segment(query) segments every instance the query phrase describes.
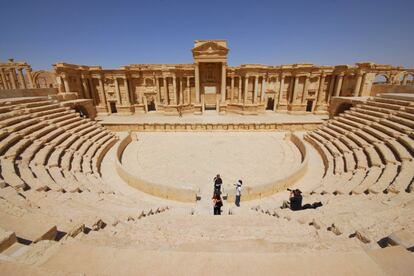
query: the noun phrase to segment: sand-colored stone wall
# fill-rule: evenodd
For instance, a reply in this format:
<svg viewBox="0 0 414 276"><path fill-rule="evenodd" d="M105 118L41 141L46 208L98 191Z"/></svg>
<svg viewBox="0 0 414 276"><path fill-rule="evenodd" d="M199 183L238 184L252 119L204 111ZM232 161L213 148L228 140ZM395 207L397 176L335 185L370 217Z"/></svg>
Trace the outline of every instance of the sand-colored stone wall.
<svg viewBox="0 0 414 276"><path fill-rule="evenodd" d="M375 96L380 93L414 93L414 85L404 85L386 84L373 84L371 90L371 96Z"/></svg>
<svg viewBox="0 0 414 276"><path fill-rule="evenodd" d="M263 198L284 190L288 188L294 184L307 172L308 166L308 156L306 146L302 140L296 134L292 133L286 133L287 137L285 137L295 144L301 153L302 157L302 162L298 169L294 171L290 174L284 178L277 181L262 185L253 187L245 187L242 193L242 197L243 201L253 200ZM227 199L229 202L234 201L235 197L235 190L233 189L225 192L227 195Z"/></svg>
<svg viewBox="0 0 414 276"><path fill-rule="evenodd" d="M263 131L308 131L313 130L321 126L322 123L313 122L309 123L305 122L300 122L296 123L103 123L101 124L110 130L115 132L126 131L147 131L151 132L158 131L163 132L174 131L172 132L181 131L223 131L252 131L256 130Z"/></svg>
<svg viewBox="0 0 414 276"><path fill-rule="evenodd" d="M59 94L57 88L34 88L32 89L9 89L1 90L0 97L1 98L6 98L23 97L27 97L48 96L55 95Z"/></svg>
<svg viewBox="0 0 414 276"><path fill-rule="evenodd" d="M195 202L197 199L197 191L189 189L170 187L163 185L148 182L141 179L131 173L123 167L122 162L122 155L125 149L133 140L132 135L128 135L123 139L121 140L118 146L117 151L117 157L115 163L116 169L121 178L131 186L141 191L149 194L155 196L167 199L174 200L182 202Z"/></svg>

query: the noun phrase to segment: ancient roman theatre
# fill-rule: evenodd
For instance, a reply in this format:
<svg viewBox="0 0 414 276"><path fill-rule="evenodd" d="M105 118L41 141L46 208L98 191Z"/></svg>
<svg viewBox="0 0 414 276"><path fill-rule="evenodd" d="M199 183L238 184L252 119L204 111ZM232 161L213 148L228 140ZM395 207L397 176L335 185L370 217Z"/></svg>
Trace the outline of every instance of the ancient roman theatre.
<svg viewBox="0 0 414 276"><path fill-rule="evenodd" d="M229 66L226 58L230 50L226 40L195 40L192 50L193 64L133 64L111 69L95 65L78 65L59 62L49 71L35 71L28 63L12 60L0 64L0 275L50 275L65 274L119 275L142 274L177 275L232 274L272 274L283 269L295 274L342 275L411 275L414 268L414 79L414 69L366 62L332 66L308 64L273 65L249 64ZM304 205L315 207L295 211L279 208L289 196L287 189L301 189ZM222 216L213 216L213 178L219 173L224 181L221 188L224 203ZM242 179L241 207L235 205L236 183Z"/></svg>

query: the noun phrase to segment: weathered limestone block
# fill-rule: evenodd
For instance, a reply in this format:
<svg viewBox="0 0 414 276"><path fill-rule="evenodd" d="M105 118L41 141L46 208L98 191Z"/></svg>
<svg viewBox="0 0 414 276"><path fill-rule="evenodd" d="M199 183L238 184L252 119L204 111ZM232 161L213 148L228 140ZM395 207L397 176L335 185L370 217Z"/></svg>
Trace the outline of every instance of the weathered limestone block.
<svg viewBox="0 0 414 276"><path fill-rule="evenodd" d="M401 229L403 230L397 231L388 236L387 239L388 244L393 245L400 245L409 250L413 250L414 248L414 234L408 231L409 230Z"/></svg>
<svg viewBox="0 0 414 276"><path fill-rule="evenodd" d="M8 248L16 242L18 241L14 232L3 230L5 229L0 228L0 253L7 249Z"/></svg>
<svg viewBox="0 0 414 276"><path fill-rule="evenodd" d="M357 230L354 235L362 242L366 244L371 242L371 240L367 234L362 230Z"/></svg>
<svg viewBox="0 0 414 276"><path fill-rule="evenodd" d="M52 226L43 234L39 237L33 240L34 243L38 242L42 240L54 240L56 238L57 232L57 228L54 224L54 226Z"/></svg>
<svg viewBox="0 0 414 276"><path fill-rule="evenodd" d="M75 237L82 232L84 232L85 228L85 225L82 223L75 225L70 229L72 230L68 231L67 236L67 237L71 237L73 238Z"/></svg>

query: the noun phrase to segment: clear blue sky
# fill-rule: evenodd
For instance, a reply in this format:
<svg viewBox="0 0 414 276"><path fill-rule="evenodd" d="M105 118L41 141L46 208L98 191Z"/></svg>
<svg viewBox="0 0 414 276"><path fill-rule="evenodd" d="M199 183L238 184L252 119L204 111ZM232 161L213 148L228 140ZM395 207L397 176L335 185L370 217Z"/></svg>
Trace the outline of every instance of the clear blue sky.
<svg viewBox="0 0 414 276"><path fill-rule="evenodd" d="M191 48L195 39L227 39L230 50L228 61L230 65L257 63L274 65L306 62L323 65L348 64L363 61L414 67L414 1L362 1L316 1L272 1L258 0L254 1L196 0L185 1L173 0L132 1L44 0L33 1L14 0L0 0L0 60L4 61L11 57L29 62L36 69L51 69L51 64L61 61L78 64L101 65L108 69L134 63L192 63Z"/></svg>

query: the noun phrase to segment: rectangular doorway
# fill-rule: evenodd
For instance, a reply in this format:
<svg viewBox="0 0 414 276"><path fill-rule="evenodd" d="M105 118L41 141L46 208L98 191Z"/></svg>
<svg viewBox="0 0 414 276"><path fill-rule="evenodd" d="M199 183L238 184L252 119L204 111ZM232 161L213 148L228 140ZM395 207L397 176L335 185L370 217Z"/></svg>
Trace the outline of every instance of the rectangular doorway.
<svg viewBox="0 0 414 276"><path fill-rule="evenodd" d="M117 113L116 102L110 102L110 112L113 113Z"/></svg>
<svg viewBox="0 0 414 276"><path fill-rule="evenodd" d="M312 112L313 106L313 100L308 100L307 103L306 108L306 112Z"/></svg>

